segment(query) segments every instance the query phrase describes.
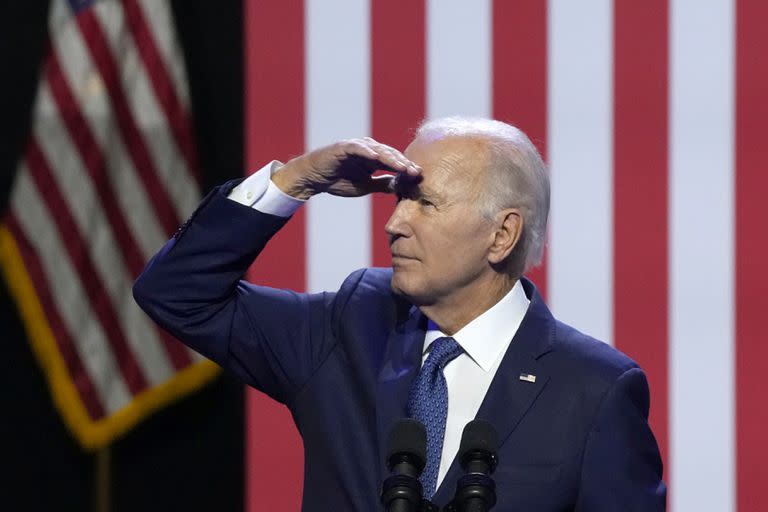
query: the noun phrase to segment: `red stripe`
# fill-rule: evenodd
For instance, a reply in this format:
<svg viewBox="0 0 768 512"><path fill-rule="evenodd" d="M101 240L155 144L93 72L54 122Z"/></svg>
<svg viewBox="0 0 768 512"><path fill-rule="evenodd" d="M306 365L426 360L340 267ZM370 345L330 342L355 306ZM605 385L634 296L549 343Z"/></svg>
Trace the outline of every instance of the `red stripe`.
<svg viewBox="0 0 768 512"><path fill-rule="evenodd" d="M35 250L33 249L14 215L13 211L9 210L6 220L6 224L16 241L26 268L42 306L59 351L64 361L68 373L91 419L95 421L104 417L105 413L94 385L89 374L84 367L73 342L73 338L62 319L49 291L50 287Z"/></svg>
<svg viewBox="0 0 768 512"><path fill-rule="evenodd" d="M45 200L42 205L49 211L49 215L55 222L71 262L79 277L92 309L102 326L105 334L122 372L124 380L133 394L137 394L147 387L147 382L124 336L118 320L118 316L99 276L94 272L95 266L88 253L88 246L79 231L65 199L58 188L49 166L35 139L31 138L26 154L26 158L31 176L37 187L39 196Z"/></svg>
<svg viewBox="0 0 768 512"><path fill-rule="evenodd" d="M104 155L80 110L77 102L63 74L55 49L50 47L46 71L46 77L53 99L56 103L61 117L92 181L98 199L117 241L126 265L132 277L136 279L143 269L145 260L138 250L138 245L125 219L111 185ZM174 368L178 370L188 366L191 362L190 354L183 345L163 330L154 327Z"/></svg>
<svg viewBox="0 0 768 512"><path fill-rule="evenodd" d="M373 0L371 4L371 96L372 100L371 111L372 134L375 139L399 149L404 150L412 138L415 128L425 116L425 53L426 49L425 0ZM391 261L388 241L384 227L394 207L394 197L376 193L372 198L372 261L374 266L391 266Z"/></svg>
<svg viewBox="0 0 768 512"><path fill-rule="evenodd" d="M512 124L524 131L541 152L542 156L546 157L547 114L547 3L540 0L495 0L493 4L493 68L493 117ZM536 283L541 295L546 296L547 282L546 257L541 265L526 274Z"/></svg>
<svg viewBox="0 0 768 512"><path fill-rule="evenodd" d="M115 118L136 171L143 181L144 187L156 213L156 217L167 234L173 233L180 223L172 206L172 201L158 177L159 173L150 155L142 135L135 122L121 84L118 68L108 42L99 23L91 9L85 9L78 14L77 19L81 34L90 52L91 58L98 70L110 96Z"/></svg>
<svg viewBox="0 0 768 512"><path fill-rule="evenodd" d="M249 171L257 170L273 159L285 160L304 152L304 6L302 1L265 0L260 2L245 2L245 46L246 160ZM303 451L301 439L286 408L250 389L247 395L246 510L254 512L265 510L300 510L303 479ZM262 284L299 290L306 288L305 237L304 212L299 211L271 241L249 273L249 279ZM264 460L281 460L280 472L270 471ZM274 27L280 27L278 37Z"/></svg>
<svg viewBox="0 0 768 512"><path fill-rule="evenodd" d="M666 0L650 0L645 2L616 2L614 16L614 310L616 346L638 362L646 372L652 392L650 422L659 444L664 460L668 460L668 304L666 291L668 287L667 195L668 115L668 8Z"/></svg>
<svg viewBox="0 0 768 512"><path fill-rule="evenodd" d="M145 67L156 97L164 113L176 142L191 174L191 178L199 182L200 177L198 160L194 147L194 141L192 131L192 122L187 110L181 102L162 56L158 50L154 35L150 29L143 10L136 0L124 0L122 4L125 12L125 18ZM173 26L167 28L173 31Z"/></svg>
<svg viewBox="0 0 768 512"><path fill-rule="evenodd" d="M762 0L738 0L736 7L736 107L735 130L736 175L735 179L736 209L735 213L736 255L735 323L736 329L736 440L737 503L739 512L765 510L765 486L768 481L768 439L765 434L768 418L765 396L765 377L768 373L768 338L765 334L765 316L768 309L768 271L764 259L768 251L768 231L765 226L768 210L765 193L768 188L768 175L765 168L768 161L768 147L765 140L765 122L768 117L768 101L765 96L768 89L768 33L765 28L765 21L768 17L768 3Z"/></svg>

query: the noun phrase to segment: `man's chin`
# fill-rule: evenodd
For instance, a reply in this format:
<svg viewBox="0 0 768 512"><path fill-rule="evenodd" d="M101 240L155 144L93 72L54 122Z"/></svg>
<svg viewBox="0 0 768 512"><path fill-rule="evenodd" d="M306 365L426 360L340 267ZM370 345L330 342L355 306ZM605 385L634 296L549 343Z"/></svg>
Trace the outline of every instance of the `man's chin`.
<svg viewBox="0 0 768 512"><path fill-rule="evenodd" d="M394 270L392 276L390 284L393 292L397 295L409 298L411 297L412 293L411 287L409 287L407 282L402 274L396 270Z"/></svg>
<svg viewBox="0 0 768 512"><path fill-rule="evenodd" d="M412 285L410 286L394 272L390 284L392 292L397 295L406 298L412 305L419 306L431 304L433 301L423 293L416 287Z"/></svg>
<svg viewBox="0 0 768 512"><path fill-rule="evenodd" d="M393 274L390 281L391 290L397 295L402 296L406 296L399 282L397 275L393 272Z"/></svg>

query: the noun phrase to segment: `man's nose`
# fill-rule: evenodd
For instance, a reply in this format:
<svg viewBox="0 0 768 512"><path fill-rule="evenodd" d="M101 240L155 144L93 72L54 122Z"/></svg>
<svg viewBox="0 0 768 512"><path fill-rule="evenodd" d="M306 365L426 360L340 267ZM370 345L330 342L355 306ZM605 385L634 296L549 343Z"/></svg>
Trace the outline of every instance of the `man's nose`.
<svg viewBox="0 0 768 512"><path fill-rule="evenodd" d="M408 216L406 202L406 200L400 200L397 204L389 219L385 225L385 230L391 239L397 236L408 236L408 224L407 220Z"/></svg>

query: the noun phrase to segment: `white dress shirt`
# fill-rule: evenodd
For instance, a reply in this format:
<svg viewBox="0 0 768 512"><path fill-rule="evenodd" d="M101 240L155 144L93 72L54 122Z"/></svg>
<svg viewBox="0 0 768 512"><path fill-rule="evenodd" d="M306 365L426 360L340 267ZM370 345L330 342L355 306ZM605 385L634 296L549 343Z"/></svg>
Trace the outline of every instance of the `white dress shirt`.
<svg viewBox="0 0 768 512"><path fill-rule="evenodd" d="M448 391L449 402L445 434L437 483L439 487L458 451L464 426L475 417L503 358L524 317L530 302L524 292L521 284L518 280L513 288L498 302L452 336L465 351L446 366L444 370ZM247 178L232 190L228 198L267 214L288 217L306 202L284 193L270 180L271 175L282 163L273 161ZM432 342L439 337L445 336L434 323L430 322L424 340L422 365L427 358Z"/></svg>
<svg viewBox="0 0 768 512"><path fill-rule="evenodd" d="M448 410L445 434L437 483L439 487L458 451L464 426L475 417L505 354L524 317L530 302L526 295L519 280L511 290L496 304L466 325L452 336L465 351L443 369L448 391ZM432 342L438 338L446 335L434 324L430 322L425 336L422 365L426 359Z"/></svg>

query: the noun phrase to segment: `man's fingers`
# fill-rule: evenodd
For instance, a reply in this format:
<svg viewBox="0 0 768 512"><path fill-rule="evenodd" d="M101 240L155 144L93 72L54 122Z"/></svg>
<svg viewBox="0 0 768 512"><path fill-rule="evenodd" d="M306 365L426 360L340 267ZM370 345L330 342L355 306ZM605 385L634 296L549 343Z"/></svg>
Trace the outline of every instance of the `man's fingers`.
<svg viewBox="0 0 768 512"><path fill-rule="evenodd" d="M374 149L380 156L379 161L396 171L401 172L405 172L414 176L420 174L421 170L419 166L410 160L402 153L396 149L386 145L377 142L370 139Z"/></svg>
<svg viewBox="0 0 768 512"><path fill-rule="evenodd" d="M352 139L343 143L343 150L346 154L358 156L374 160L380 164L380 168L391 170L397 172L404 172L410 175L415 176L421 173L420 167L415 163L409 160L403 153L392 147L381 143L369 137L359 139Z"/></svg>
<svg viewBox="0 0 768 512"><path fill-rule="evenodd" d="M363 142L359 140L348 140L350 141L345 141L340 144L340 149L344 156L357 156L369 159L370 160L378 160L381 156L372 145Z"/></svg>

